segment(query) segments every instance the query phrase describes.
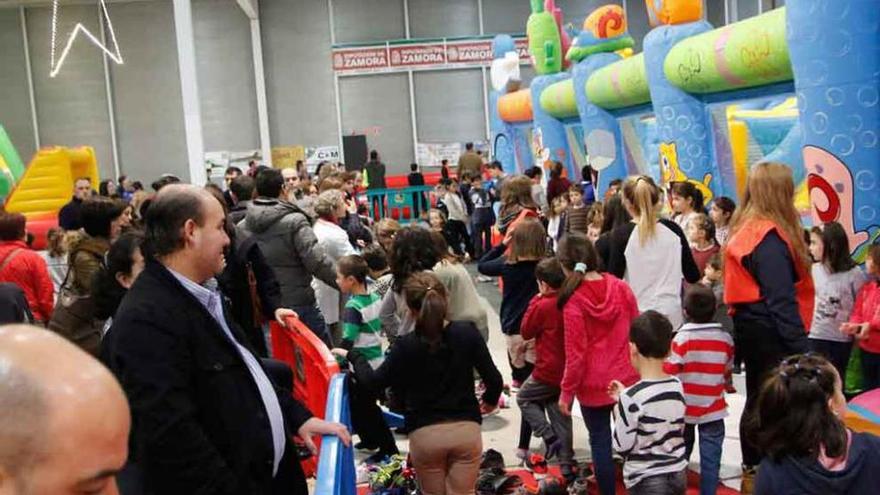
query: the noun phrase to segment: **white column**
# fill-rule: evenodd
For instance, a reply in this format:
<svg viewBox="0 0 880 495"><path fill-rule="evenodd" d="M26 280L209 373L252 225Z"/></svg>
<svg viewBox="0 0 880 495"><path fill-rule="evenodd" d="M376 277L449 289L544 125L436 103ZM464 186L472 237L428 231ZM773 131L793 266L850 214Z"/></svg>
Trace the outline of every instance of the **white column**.
<svg viewBox="0 0 880 495"><path fill-rule="evenodd" d="M410 106L413 146L413 161L416 161L418 154L418 135L417 124L416 109L414 89L413 71L411 69L408 73L408 82Z"/></svg>
<svg viewBox="0 0 880 495"><path fill-rule="evenodd" d="M195 57L194 39L191 4L190 0L173 0L175 27L183 109L188 161L190 176L190 182L197 185L202 185L207 182L207 176L204 157L204 147Z"/></svg>
<svg viewBox="0 0 880 495"><path fill-rule="evenodd" d="M487 67L481 67L482 83L483 107L485 127L485 134L487 142L491 140L489 98L487 83L488 83L487 72Z"/></svg>
<svg viewBox="0 0 880 495"><path fill-rule="evenodd" d="M264 163L270 166L272 165L270 134L264 70L261 37L261 30L259 17L250 20L251 35L257 107L260 137L261 151Z"/></svg>
<svg viewBox="0 0 880 495"><path fill-rule="evenodd" d="M29 100L35 144L35 152L39 150L41 146L38 120L36 106L33 79L33 74L30 56L28 33L25 9L23 6L19 6L19 11L22 34L23 46L29 95Z"/></svg>
<svg viewBox="0 0 880 495"><path fill-rule="evenodd" d="M342 119L342 113L340 103L340 90L339 75L334 71L334 95L337 132L339 151L340 161L346 163L347 161L345 156L344 145ZM327 0L328 16L329 29L331 42L331 46L336 43L333 10L333 4L332 0ZM363 165L358 163L358 166Z"/></svg>
<svg viewBox="0 0 880 495"><path fill-rule="evenodd" d="M418 141L417 118L415 100L413 70L408 70L408 85L410 105L410 111L412 132L413 150L413 162L416 162L418 157ZM403 0L405 35L407 39L410 39L410 24L408 0Z"/></svg>
<svg viewBox="0 0 880 495"><path fill-rule="evenodd" d="M121 174L118 149L117 131L116 126L112 87L108 60L106 54L102 52L102 57L106 99L107 99L107 107L109 123L114 174L114 180L118 178ZM99 25L101 30L100 35L102 45L107 46L106 38L105 17L100 5L98 11Z"/></svg>

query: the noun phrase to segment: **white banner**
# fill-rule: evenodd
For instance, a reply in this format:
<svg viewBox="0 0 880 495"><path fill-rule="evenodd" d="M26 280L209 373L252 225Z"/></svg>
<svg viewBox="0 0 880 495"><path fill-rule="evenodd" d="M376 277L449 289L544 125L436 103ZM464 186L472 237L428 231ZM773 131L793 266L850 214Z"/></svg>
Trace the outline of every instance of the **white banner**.
<svg viewBox="0 0 880 495"><path fill-rule="evenodd" d="M461 143L418 143L417 156L417 162L423 167L437 167L441 166L441 162L444 158L449 161L450 166L456 166L459 158L462 152L463 146Z"/></svg>
<svg viewBox="0 0 880 495"><path fill-rule="evenodd" d="M324 146L320 147L305 147L305 164L310 167L313 167L322 161L333 162L338 162L340 158L339 146Z"/></svg>

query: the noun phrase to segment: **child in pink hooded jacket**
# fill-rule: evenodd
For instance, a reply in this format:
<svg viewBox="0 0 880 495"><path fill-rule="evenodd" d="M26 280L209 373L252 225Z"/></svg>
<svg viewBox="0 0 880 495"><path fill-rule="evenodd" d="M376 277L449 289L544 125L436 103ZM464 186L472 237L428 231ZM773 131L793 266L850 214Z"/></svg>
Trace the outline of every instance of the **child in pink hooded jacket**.
<svg viewBox="0 0 880 495"><path fill-rule="evenodd" d="M611 415L615 401L608 395L608 386L614 379L628 386L638 381L639 376L631 364L629 356L629 326L639 313L636 298L627 284L611 275L598 273L598 257L594 247L583 234L568 234L560 242L557 256L567 277L557 298L562 309L565 331L565 369L561 385L559 408L565 414L569 414L575 396L580 403L589 434L595 472L601 495L615 494L615 470L612 458Z"/></svg>

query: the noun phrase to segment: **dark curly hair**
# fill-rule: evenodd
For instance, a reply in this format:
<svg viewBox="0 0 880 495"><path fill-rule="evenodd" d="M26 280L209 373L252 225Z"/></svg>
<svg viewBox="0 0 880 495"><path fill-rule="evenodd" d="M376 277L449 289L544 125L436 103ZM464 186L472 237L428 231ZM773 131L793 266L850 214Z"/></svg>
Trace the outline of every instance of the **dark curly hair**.
<svg viewBox="0 0 880 495"><path fill-rule="evenodd" d="M133 258L135 250L139 249L144 239L143 233L136 231L130 231L121 235L111 246L107 253L100 269L95 273L92 283L92 296L95 306L95 317L103 320L113 316L127 291L117 280L116 274L121 273L125 275L131 275L134 262Z"/></svg>
<svg viewBox="0 0 880 495"><path fill-rule="evenodd" d="M413 226L408 226L403 228L396 234L389 257L389 265L394 278L392 288L396 293L400 293L407 279L411 274L426 270L430 270L440 261L440 255L436 247L430 231L421 227Z"/></svg>

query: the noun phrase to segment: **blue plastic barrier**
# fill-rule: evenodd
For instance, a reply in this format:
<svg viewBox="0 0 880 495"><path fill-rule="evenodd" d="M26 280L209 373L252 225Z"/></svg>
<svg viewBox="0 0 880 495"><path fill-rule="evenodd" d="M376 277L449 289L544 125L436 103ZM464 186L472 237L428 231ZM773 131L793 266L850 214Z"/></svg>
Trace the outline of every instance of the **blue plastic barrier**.
<svg viewBox="0 0 880 495"><path fill-rule="evenodd" d="M427 208L431 208L436 203L434 186L411 186L409 187L366 190L362 193L366 198L365 202L368 206L371 215L375 219L386 217L396 219L401 225L417 220L416 215L415 201L421 194L427 204ZM384 210L381 214L373 211L373 201L374 197L381 197ZM417 211L423 211L421 205Z"/></svg>
<svg viewBox="0 0 880 495"><path fill-rule="evenodd" d="M318 465L317 476L314 494L319 495L350 495L356 493L356 478L353 446L345 447L337 437L332 435L323 435ZM351 428L347 380L344 374L340 373L332 377L329 389L325 414L325 420L333 422L339 422Z"/></svg>

